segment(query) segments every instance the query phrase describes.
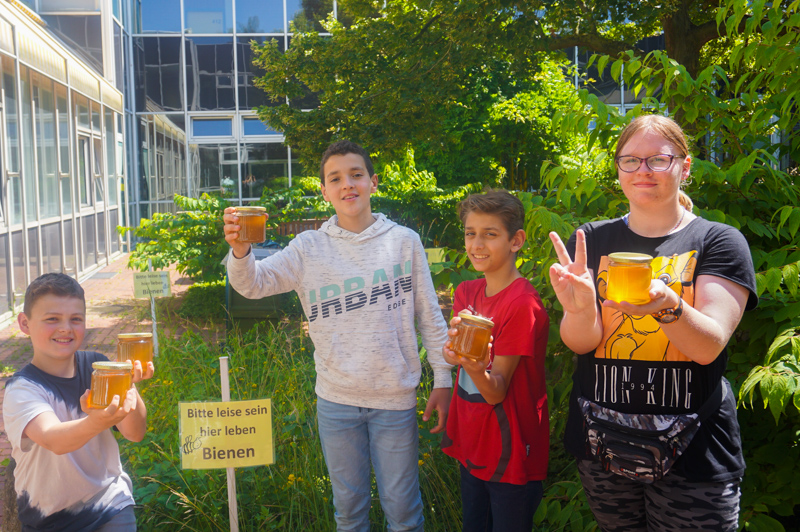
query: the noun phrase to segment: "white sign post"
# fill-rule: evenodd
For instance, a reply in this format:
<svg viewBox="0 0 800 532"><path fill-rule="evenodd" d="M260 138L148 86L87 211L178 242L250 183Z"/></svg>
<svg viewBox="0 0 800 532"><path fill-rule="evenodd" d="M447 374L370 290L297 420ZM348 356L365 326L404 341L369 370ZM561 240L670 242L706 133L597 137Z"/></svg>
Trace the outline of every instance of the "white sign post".
<svg viewBox="0 0 800 532"><path fill-rule="evenodd" d="M235 470L231 467L226 468L227 480L228 501L230 528L231 532L239 532L238 519L238 511L236 491ZM230 402L229 376L228 371L228 356L219 357L220 364L221 382L221 393L223 402Z"/></svg>

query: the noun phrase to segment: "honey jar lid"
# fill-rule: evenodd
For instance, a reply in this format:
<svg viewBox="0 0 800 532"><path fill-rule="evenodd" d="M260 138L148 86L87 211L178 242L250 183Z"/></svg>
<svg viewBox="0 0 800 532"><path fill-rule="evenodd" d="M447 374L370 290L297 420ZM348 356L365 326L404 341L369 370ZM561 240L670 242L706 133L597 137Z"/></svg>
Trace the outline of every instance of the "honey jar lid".
<svg viewBox="0 0 800 532"><path fill-rule="evenodd" d="M649 255L640 253L624 252L616 252L608 255L608 258L616 263L629 264L649 264L653 259L653 257Z"/></svg>
<svg viewBox="0 0 800 532"><path fill-rule="evenodd" d="M261 214L266 212L266 208L259 206L241 206L235 208L235 214Z"/></svg>
<svg viewBox="0 0 800 532"><path fill-rule="evenodd" d="M121 333L117 335L118 339L137 339L152 338L152 333L144 332L142 333Z"/></svg>
<svg viewBox="0 0 800 532"><path fill-rule="evenodd" d="M123 362L107 361L100 361L92 363L93 369L104 370L132 370L132 362L129 360Z"/></svg>
<svg viewBox="0 0 800 532"><path fill-rule="evenodd" d="M490 319L480 316L472 314L467 311L462 310L457 314L462 320L469 321L477 325L488 327L493 327L494 323Z"/></svg>

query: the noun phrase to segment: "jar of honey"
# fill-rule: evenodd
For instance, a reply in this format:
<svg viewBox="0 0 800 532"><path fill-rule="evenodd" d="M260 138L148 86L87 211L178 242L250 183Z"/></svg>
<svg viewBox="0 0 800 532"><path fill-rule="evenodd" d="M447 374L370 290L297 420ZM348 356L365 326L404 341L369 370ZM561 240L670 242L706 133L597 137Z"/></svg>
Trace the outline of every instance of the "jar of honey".
<svg viewBox="0 0 800 532"><path fill-rule="evenodd" d="M608 273L607 279L606 298L616 302L626 301L633 304L643 304L650 302L649 289L652 278L652 270L651 265L653 257L648 254L620 252L609 254Z"/></svg>
<svg viewBox="0 0 800 532"><path fill-rule="evenodd" d="M243 243L263 243L266 239L266 223L267 217L265 208L256 206L245 206L241 207L236 207L235 214L239 219L238 224L240 228L237 241Z"/></svg>
<svg viewBox="0 0 800 532"><path fill-rule="evenodd" d="M88 400L88 406L91 408L105 408L112 402L114 395L118 395L120 399L120 405L124 400L126 393L130 388L132 383L132 367L130 361L123 362L100 361L92 363L93 371L91 378L91 383L90 394Z"/></svg>
<svg viewBox="0 0 800 532"><path fill-rule="evenodd" d="M152 333L123 333L118 334L117 361L119 362L130 361L132 365L134 360L140 360L143 372L147 370L147 363L153 361L153 340Z"/></svg>
<svg viewBox="0 0 800 532"><path fill-rule="evenodd" d="M458 333L451 341L451 349L460 356L478 361L484 360L488 353L488 344L490 343L491 333L494 323L489 319L462 311L457 315L461 318L461 322L456 326Z"/></svg>

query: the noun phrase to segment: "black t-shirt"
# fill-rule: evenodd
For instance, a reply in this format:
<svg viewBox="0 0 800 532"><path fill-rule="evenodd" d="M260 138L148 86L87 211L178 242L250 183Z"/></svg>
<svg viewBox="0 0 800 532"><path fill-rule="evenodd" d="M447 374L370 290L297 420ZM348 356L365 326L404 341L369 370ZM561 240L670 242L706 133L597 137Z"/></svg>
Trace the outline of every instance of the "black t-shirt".
<svg viewBox="0 0 800 532"><path fill-rule="evenodd" d="M688 448L674 466L676 471L694 481L723 481L739 477L745 472L735 401L729 384L723 377L727 363L727 349L723 350L711 364L702 365L688 359L672 345L651 316L632 316L600 306L605 296L608 254L615 252L636 252L652 255L654 276L661 279L681 296L686 304L694 306L694 289L698 275L708 275L725 278L750 290L746 310L757 306L754 269L748 245L742 234L731 226L696 218L678 232L659 238L642 237L630 230L622 219L588 223L581 227L586 235L588 268L593 272L603 321L603 339L595 352L578 355L565 438L566 449L578 458L589 458L584 439L581 414L577 404L578 393L599 404L622 412L648 414L677 414L697 411L714 391L722 378L728 391L719 410L704 421ZM575 234L566 245L570 255L574 258Z"/></svg>

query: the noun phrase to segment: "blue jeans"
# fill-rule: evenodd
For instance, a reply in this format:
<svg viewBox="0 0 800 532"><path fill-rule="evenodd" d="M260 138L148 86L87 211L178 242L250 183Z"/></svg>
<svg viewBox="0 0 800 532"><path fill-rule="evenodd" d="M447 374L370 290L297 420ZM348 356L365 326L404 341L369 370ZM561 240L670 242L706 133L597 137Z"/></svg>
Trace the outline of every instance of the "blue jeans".
<svg viewBox="0 0 800 532"><path fill-rule="evenodd" d="M317 407L318 423L323 452L332 483L337 530L341 532L369 532L370 486L371 465L374 469L381 504L388 522L388 530L392 532L423 532L423 517L418 470L418 429L415 409L400 411L370 409L333 403L318 397Z"/></svg>

